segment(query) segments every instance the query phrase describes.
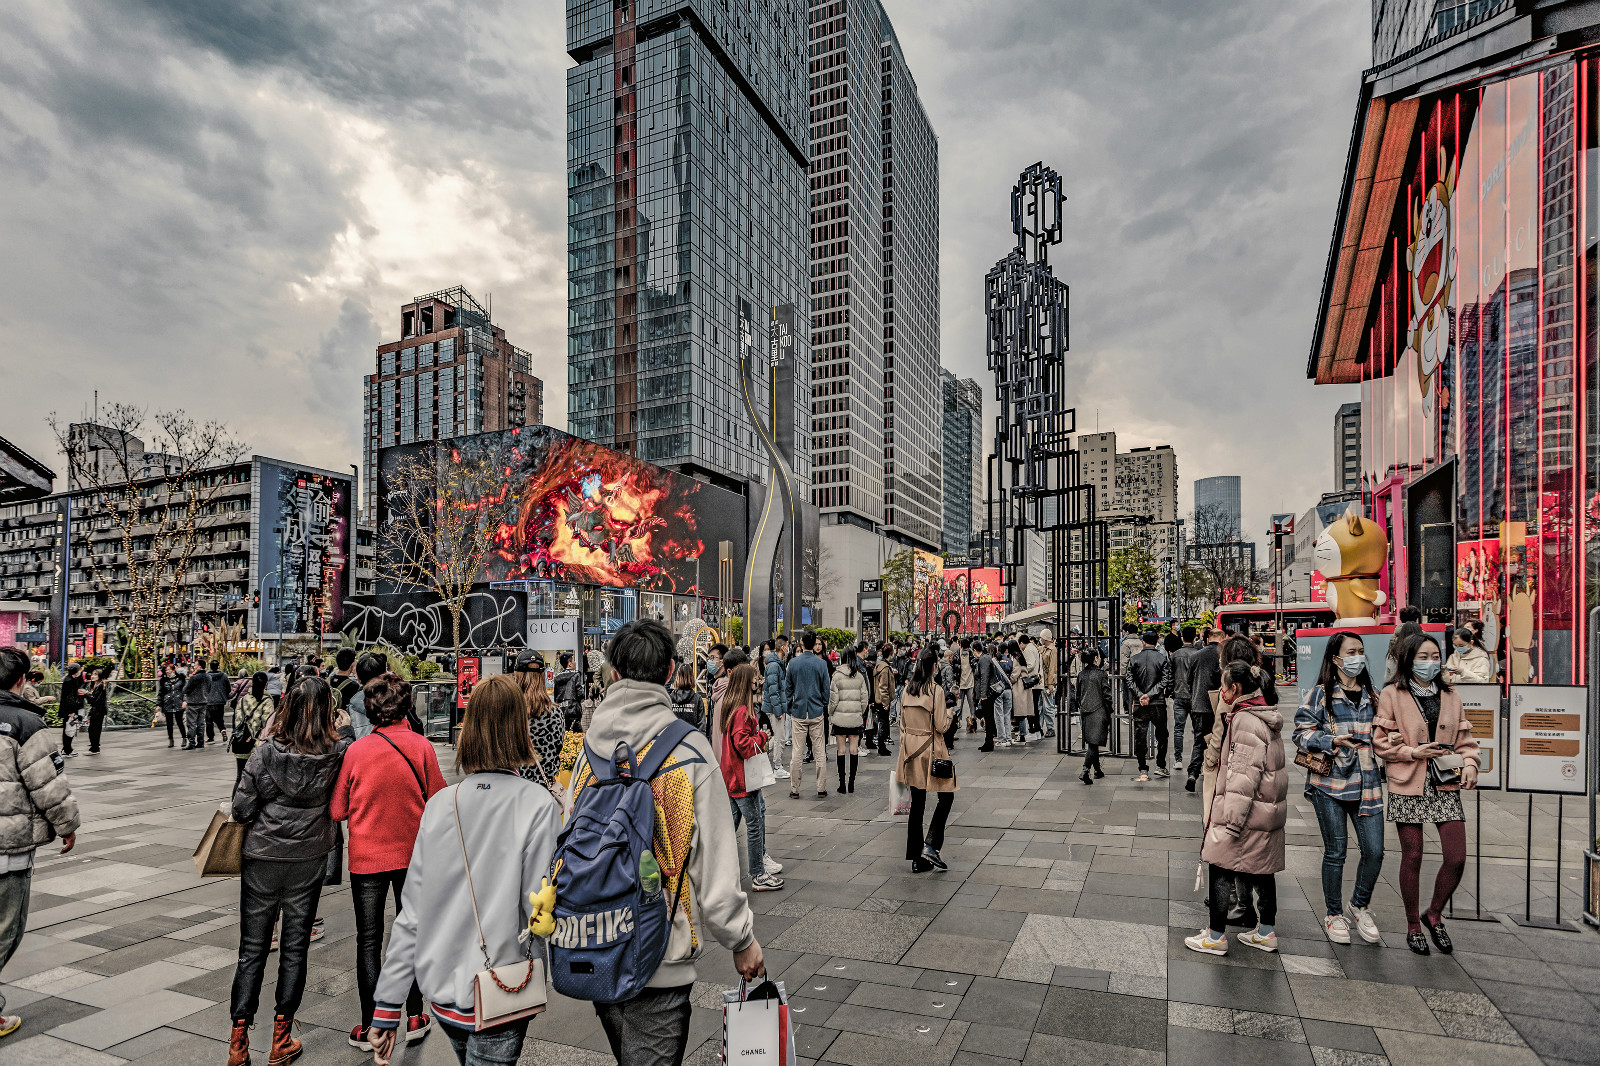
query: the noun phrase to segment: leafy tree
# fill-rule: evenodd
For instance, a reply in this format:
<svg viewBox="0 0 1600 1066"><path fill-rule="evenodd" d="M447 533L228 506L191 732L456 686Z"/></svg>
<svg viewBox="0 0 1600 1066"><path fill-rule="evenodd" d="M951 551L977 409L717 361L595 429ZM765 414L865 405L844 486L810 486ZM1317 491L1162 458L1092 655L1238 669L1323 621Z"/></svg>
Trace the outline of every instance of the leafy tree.
<svg viewBox="0 0 1600 1066"><path fill-rule="evenodd" d="M818 627L813 630L819 638L825 641L830 649L840 649L855 644L858 639L857 634L851 630L835 627Z"/></svg>
<svg viewBox="0 0 1600 1066"><path fill-rule="evenodd" d="M1108 561L1108 583L1112 593L1120 593L1130 600L1149 600L1154 597L1159 586L1161 576L1155 555L1144 544L1135 543L1112 553Z"/></svg>
<svg viewBox="0 0 1600 1066"><path fill-rule="evenodd" d="M909 629L912 625L915 612L918 605L918 585L915 552L909 548L904 548L889 557L880 575L880 580L886 615L886 629L890 617L898 615Z"/></svg>

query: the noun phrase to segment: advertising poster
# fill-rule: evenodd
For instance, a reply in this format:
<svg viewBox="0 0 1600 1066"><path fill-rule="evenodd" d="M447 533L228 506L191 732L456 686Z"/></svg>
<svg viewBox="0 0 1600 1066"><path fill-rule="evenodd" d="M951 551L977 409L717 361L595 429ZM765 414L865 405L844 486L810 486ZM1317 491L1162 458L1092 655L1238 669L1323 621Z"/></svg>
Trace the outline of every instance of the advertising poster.
<svg viewBox="0 0 1600 1066"><path fill-rule="evenodd" d="M1508 791L1581 794L1587 792L1587 691L1584 686L1510 686L1509 750L1506 757Z"/></svg>
<svg viewBox="0 0 1600 1066"><path fill-rule="evenodd" d="M457 705L459 709L465 709L472 690L480 678L480 659L475 656L462 656L457 663Z"/></svg>
<svg viewBox="0 0 1600 1066"><path fill-rule="evenodd" d="M582 652L580 619L571 617L555 618L534 618L528 620L527 645L529 649L540 653L545 663L545 679L547 687L553 697L555 676L560 670L560 654L565 653L573 654L575 663Z"/></svg>
<svg viewBox="0 0 1600 1066"><path fill-rule="evenodd" d="M1311 689L1316 684L1327 642L1336 634L1353 634L1361 636L1369 668L1369 675L1375 687L1381 689L1387 679L1385 666L1394 626L1358 626L1354 627L1299 628L1295 635L1298 693L1300 702L1304 703ZM1448 658L1451 627L1441 624L1423 624L1424 631L1439 644L1442 658Z"/></svg>
<svg viewBox="0 0 1600 1066"><path fill-rule="evenodd" d="M256 630L265 635L335 633L343 628L343 608L354 546L351 477L260 460L257 485L258 553L257 589L261 594Z"/></svg>
<svg viewBox="0 0 1600 1066"><path fill-rule="evenodd" d="M1499 790L1503 788L1504 771L1501 750L1501 701L1500 686L1495 684L1459 684L1453 689L1460 697L1465 715L1472 725L1474 738L1479 742L1480 754L1479 789Z"/></svg>

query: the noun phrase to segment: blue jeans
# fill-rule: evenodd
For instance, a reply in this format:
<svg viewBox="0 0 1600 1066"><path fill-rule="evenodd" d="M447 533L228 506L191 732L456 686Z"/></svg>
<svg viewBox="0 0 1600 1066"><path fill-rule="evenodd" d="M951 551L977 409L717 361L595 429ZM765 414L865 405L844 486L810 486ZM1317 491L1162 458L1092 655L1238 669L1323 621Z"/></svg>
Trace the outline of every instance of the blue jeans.
<svg viewBox="0 0 1600 1066"><path fill-rule="evenodd" d="M1011 689L1008 687L996 697L994 708L996 734L1000 739L1008 742L1012 740L1012 715L1014 695Z"/></svg>
<svg viewBox="0 0 1600 1066"><path fill-rule="evenodd" d="M1175 768L1183 765L1182 754L1186 720L1191 712L1188 704L1184 701L1173 699L1172 764ZM1203 743L1203 739L1197 736L1195 741Z"/></svg>
<svg viewBox="0 0 1600 1066"><path fill-rule="evenodd" d="M1382 866L1384 853L1384 818L1381 812L1366 816L1359 816L1359 800L1337 800L1314 786L1309 792L1324 842L1322 881L1327 915L1342 915L1342 882L1348 843L1347 819L1354 821L1357 839L1361 854L1351 901L1352 907L1366 907L1369 903Z"/></svg>
<svg viewBox="0 0 1600 1066"><path fill-rule="evenodd" d="M521 1020L481 1031L473 1031L441 1023L440 1027L447 1037L461 1066L513 1066L519 1059L530 1019Z"/></svg>
<svg viewBox="0 0 1600 1066"><path fill-rule="evenodd" d="M1036 704L1035 709L1040 729L1044 736L1055 736L1056 697L1054 692L1041 689L1036 691Z"/></svg>
<svg viewBox="0 0 1600 1066"><path fill-rule="evenodd" d="M28 915L32 873L30 869L0 874L0 971L9 962L23 937ZM0 1013L5 1008L5 996L0 992Z"/></svg>
<svg viewBox="0 0 1600 1066"><path fill-rule="evenodd" d="M646 988L632 999L612 1004L595 1003L594 1007L618 1066L681 1066L687 1047L692 1010L690 995L693 985L670 988Z"/></svg>
<svg viewBox="0 0 1600 1066"><path fill-rule="evenodd" d="M736 833L742 819L747 825L747 846L751 878L759 877L764 873L765 845L765 806L763 793L758 789L747 796L738 798L730 797L734 826ZM818 766L823 764L822 753L818 752Z"/></svg>

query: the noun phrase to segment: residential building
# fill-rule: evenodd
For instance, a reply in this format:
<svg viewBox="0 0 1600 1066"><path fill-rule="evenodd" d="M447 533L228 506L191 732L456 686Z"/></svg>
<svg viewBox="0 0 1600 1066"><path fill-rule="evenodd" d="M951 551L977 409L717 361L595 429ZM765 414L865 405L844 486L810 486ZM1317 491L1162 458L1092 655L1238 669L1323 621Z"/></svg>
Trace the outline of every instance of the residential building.
<svg viewBox="0 0 1600 1066"><path fill-rule="evenodd" d="M808 188L807 11L795 0L731 5L710 0L567 0L567 144L569 220L568 428L575 435L741 493L769 478L769 460L750 412L771 410L775 377L765 356L775 319L800 321L793 339L795 365L810 367L807 330ZM810 491L809 388L796 388L788 409L779 412L774 436L794 439L794 480Z"/></svg>
<svg viewBox="0 0 1600 1066"><path fill-rule="evenodd" d="M1097 517L1108 522L1108 549L1113 552L1139 543L1151 551L1164 578L1158 598L1164 607L1169 601L1176 605L1178 568L1184 539L1183 522L1178 509L1178 477L1175 451L1167 444L1119 452L1115 430L1077 436L1081 481L1097 490Z"/></svg>
<svg viewBox="0 0 1600 1066"><path fill-rule="evenodd" d="M1214 509L1219 510L1227 523L1226 529L1235 537L1242 537L1241 478L1235 475L1222 475L1198 479L1194 483L1194 495L1193 500L1195 512Z"/></svg>
<svg viewBox="0 0 1600 1066"><path fill-rule="evenodd" d="M457 287L415 298L400 309L400 338L377 347L374 373L365 376L364 468L366 472L364 521L371 522L377 495L377 453L381 448L427 440L444 440L482 432L543 423L542 380L533 374L531 355L509 343L502 328L490 322L490 312L464 288Z"/></svg>
<svg viewBox="0 0 1600 1066"><path fill-rule="evenodd" d="M1334 418L1334 493L1361 489L1361 405L1358 401L1341 404Z"/></svg>
<svg viewBox="0 0 1600 1066"><path fill-rule="evenodd" d="M242 625L241 637L271 646L287 641L337 641L345 600L355 589L357 558L352 475L259 456L250 456L230 464L202 469L183 479L180 470L135 480L152 519L135 532L135 562L145 561L152 550L190 557L164 637L174 646L186 646L203 627L225 622ZM60 642L62 569L69 575L66 638L70 649L92 645L96 626L103 645L114 630L132 588L121 523L104 501L108 493L83 487L15 504L0 504L0 601L23 600L51 604L52 640ZM194 546L189 549L181 510L171 519L161 518L167 499L193 484L202 485ZM88 423L71 427L68 439L89 441L115 431Z"/></svg>
<svg viewBox="0 0 1600 1066"><path fill-rule="evenodd" d="M945 553L965 554L983 526L984 485L986 454L983 432L983 390L975 379L958 378L945 369L941 372L943 405L943 526L942 549Z"/></svg>
<svg viewBox="0 0 1600 1066"><path fill-rule="evenodd" d="M939 187L938 143L892 25L880 5L882 105L882 250L884 393L885 525L890 537L926 549L937 549L942 541L942 388L940 380Z"/></svg>

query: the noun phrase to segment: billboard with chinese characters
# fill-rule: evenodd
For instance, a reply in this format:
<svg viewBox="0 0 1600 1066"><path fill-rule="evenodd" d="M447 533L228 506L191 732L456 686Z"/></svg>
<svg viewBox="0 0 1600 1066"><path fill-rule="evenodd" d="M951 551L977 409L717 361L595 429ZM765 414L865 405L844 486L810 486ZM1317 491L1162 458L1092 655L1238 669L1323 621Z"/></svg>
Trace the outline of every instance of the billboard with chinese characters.
<svg viewBox="0 0 1600 1066"><path fill-rule="evenodd" d="M256 632L270 636L340 632L354 548L352 476L257 457L253 461L253 535L257 546L253 590L261 595L256 613Z"/></svg>

